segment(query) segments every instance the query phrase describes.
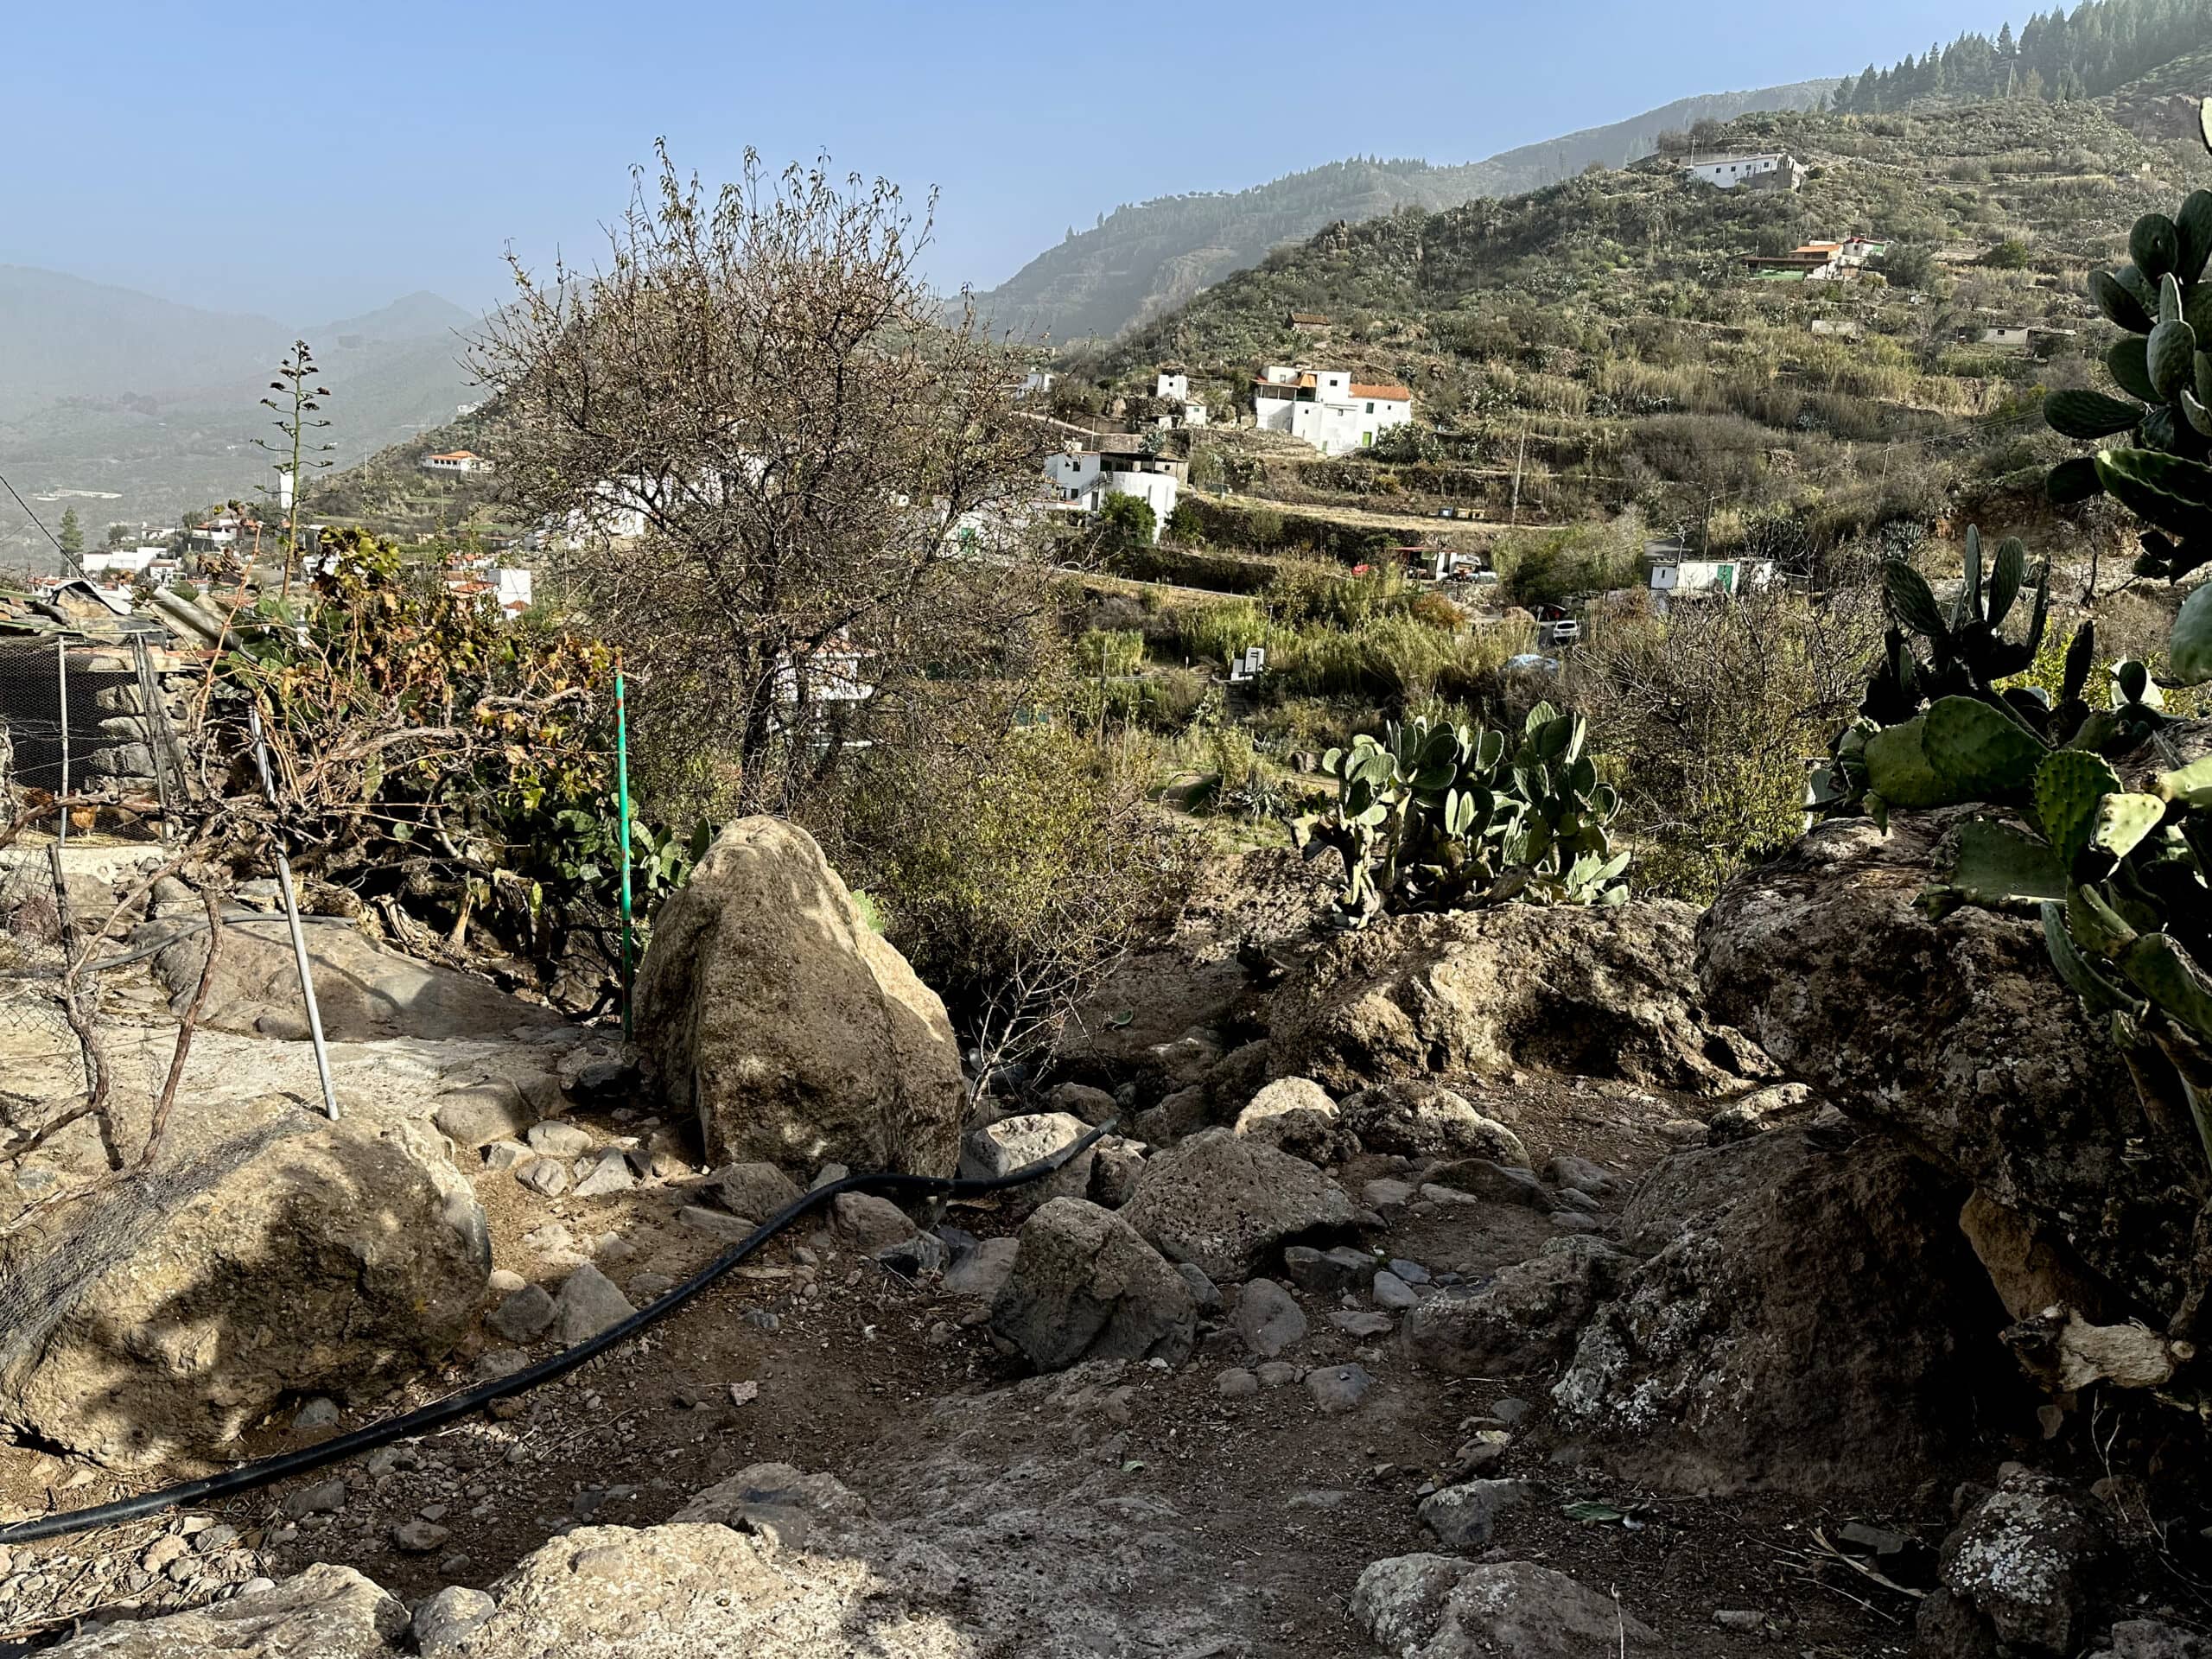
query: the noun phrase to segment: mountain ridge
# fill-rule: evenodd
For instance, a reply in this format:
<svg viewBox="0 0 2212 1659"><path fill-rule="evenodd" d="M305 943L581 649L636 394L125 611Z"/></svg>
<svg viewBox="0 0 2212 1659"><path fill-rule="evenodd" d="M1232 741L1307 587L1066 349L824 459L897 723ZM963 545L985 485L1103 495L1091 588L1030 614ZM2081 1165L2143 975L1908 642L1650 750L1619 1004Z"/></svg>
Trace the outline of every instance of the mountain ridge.
<svg viewBox="0 0 2212 1659"><path fill-rule="evenodd" d="M977 308L998 330L1064 341L1086 337L1108 338L1173 308L1211 284L1332 224L1364 222L1406 207L1433 211L1479 197L1512 195L1548 184L1595 162L1616 167L1647 153L1660 132L1705 120L1726 121L1751 111L1813 108L1836 84L1828 77L1751 90L1700 94L1463 164L1354 157L1295 173L1240 191L1198 193L1122 205L1090 231L1077 233L1033 258L999 286L973 296Z"/></svg>

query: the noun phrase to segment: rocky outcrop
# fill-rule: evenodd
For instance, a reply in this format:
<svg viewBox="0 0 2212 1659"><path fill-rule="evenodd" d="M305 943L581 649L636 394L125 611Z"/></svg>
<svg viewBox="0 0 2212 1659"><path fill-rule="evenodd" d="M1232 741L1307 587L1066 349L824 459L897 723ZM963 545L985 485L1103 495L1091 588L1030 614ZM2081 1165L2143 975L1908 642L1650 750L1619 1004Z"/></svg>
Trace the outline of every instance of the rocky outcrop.
<svg viewBox="0 0 2212 1659"><path fill-rule="evenodd" d="M1498 1077L1521 1067L1566 1075L1619 1077L1637 1084L1711 1096L1732 1092L1771 1070L1752 1045L1732 1030L1708 1025L1700 1012L1694 961L1694 908L1675 901L1646 901L1599 910L1510 906L1466 914L1389 918L1329 943L1273 1003L1274 1071L1309 1077L1342 1094L1383 1081L1454 1072Z"/></svg>
<svg viewBox="0 0 2212 1659"><path fill-rule="evenodd" d="M658 913L637 987L637 1037L662 1090L678 1109L696 1112L709 1160L767 1160L805 1179L826 1160L861 1168L950 1174L958 1158L963 1090L957 1047L941 1001L917 978L902 957L861 919L849 893L805 831L780 820L753 817L729 825L700 862L689 885L668 899Z"/></svg>
<svg viewBox="0 0 2212 1659"><path fill-rule="evenodd" d="M1622 1609L1617 1600L1558 1571L1526 1561L1478 1562L1455 1556L1414 1554L1376 1561L1363 1571L1352 1597L1352 1616L1391 1659L1610 1659L1623 1649L1658 1641L1656 1633Z"/></svg>
<svg viewBox="0 0 2212 1659"><path fill-rule="evenodd" d="M2069 1252L2157 1324L2191 1335L2212 1255L2192 1247L2199 1206L2190 1184L2202 1156L2184 1126L2148 1122L2119 1055L2055 976L2037 923L1971 906L1933 920L1913 900L1946 864L1944 837L1975 810L1892 816L1887 836L1863 819L1819 826L1781 859L1738 876L1725 888L1699 928L1700 972L1715 1015L1742 1026L1792 1074L1856 1119L1886 1128L2036 1235L2045 1250Z"/></svg>
<svg viewBox="0 0 2212 1659"><path fill-rule="evenodd" d="M397 1653L411 1624L407 1607L373 1582L350 1567L316 1563L281 1584L159 1619L116 1624L47 1649L51 1659L235 1659L242 1656L288 1659L380 1659Z"/></svg>
<svg viewBox="0 0 2212 1659"><path fill-rule="evenodd" d="M1479 1158L1512 1166L1526 1168L1530 1161L1523 1144L1510 1128L1480 1112L1460 1095L1431 1084L1414 1081L1379 1084L1344 1100L1338 1108L1340 1119L1365 1152L1425 1159Z"/></svg>
<svg viewBox="0 0 2212 1659"><path fill-rule="evenodd" d="M1059 1198L1045 1204L1023 1224L1011 1274L994 1301L990 1326L1041 1370L1060 1370L1086 1359L1162 1359L1177 1365L1190 1355L1195 1337L1196 1307L1190 1287L1178 1272L1126 1222L1112 1212L1082 1199Z"/></svg>
<svg viewBox="0 0 2212 1659"><path fill-rule="evenodd" d="M1502 1376L1546 1370L1571 1353L1579 1332L1602 1300L1611 1296L1632 1262L1610 1244L1586 1234L1556 1237L1535 1256L1499 1271L1483 1285L1438 1291L1407 1313L1400 1339L1408 1357L1422 1368L1452 1376Z"/></svg>
<svg viewBox="0 0 2212 1659"><path fill-rule="evenodd" d="M1314 1166L1249 1137L1217 1128L1201 1133L1147 1160L1135 1193L1120 1214L1173 1262L1192 1263L1217 1282L1242 1281L1262 1270L1275 1250L1288 1243L1325 1241L1351 1231L1357 1215L1345 1192Z"/></svg>
<svg viewBox="0 0 2212 1659"><path fill-rule="evenodd" d="M448 1351L479 1313L491 1264L483 1214L435 1132L412 1122L383 1131L350 1119L330 1122L279 1099L245 1131L213 1116L180 1112L156 1166L25 1230L0 1256L0 1420L110 1464L130 1465L210 1450L232 1439L291 1392L366 1397Z"/></svg>
<svg viewBox="0 0 2212 1659"><path fill-rule="evenodd" d="M1644 1183L1622 1219L1624 1244L1650 1257L1629 1273L1581 1333L1572 1363L1553 1392L1564 1421L1608 1447L1622 1471L1671 1490L1715 1491L1766 1486L1812 1496L1919 1481L1926 1466L1963 1447L1976 1427L2001 1422L2007 1405L2025 1417L2024 1394L1998 1338L2006 1319L1955 1224L1960 1195L1955 1185L1893 1143L1868 1135L1838 1154L1817 1151L1801 1131L1775 1130L1743 1142L1678 1154Z"/></svg>
<svg viewBox="0 0 2212 1659"><path fill-rule="evenodd" d="M1205 1566L1181 1542L1122 1491L1063 1497L1039 1460L1024 1465L1030 1485L1016 1492L965 1460L963 1442L1004 1440L1004 1401L994 1398L940 1403L911 1451L929 1457L932 1499L921 1511L887 1519L834 1478L779 1464L753 1464L695 1497L664 1523L645 1527L581 1525L541 1545L479 1593L444 1592L417 1605L411 1635L405 1609L354 1573L327 1566L192 1613L114 1625L48 1649L58 1659L686 1659L758 1655L769 1659L960 1659L1014 1652L1062 1659L1124 1650L1134 1629L1173 1654L1229 1650L1232 1605L1183 1607L1148 1586L1133 1587L1124 1562L1141 1554L1195 1578ZM1041 1389L1097 1392L1116 1368L1105 1365L1031 1382ZM1027 1410L1052 1402L1042 1392L1020 1395Z"/></svg>
<svg viewBox="0 0 2212 1659"><path fill-rule="evenodd" d="M386 950L349 925L318 917L303 924L324 1035L332 1042L370 1042L403 1037L429 1039L474 1038L550 1029L563 1024L554 1010L518 1000L482 978ZM303 1042L309 1037L294 952L283 915L232 908L200 1022L215 1029ZM195 993L207 957L207 936L202 926L177 938L152 958L157 977L180 1012ZM140 944L173 936L180 922L205 918L198 899L172 897L132 938Z"/></svg>
<svg viewBox="0 0 2212 1659"><path fill-rule="evenodd" d="M1949 1656L1978 1649L2041 1659L2064 1659L2082 1650L2093 1623L2093 1610L2114 1541L2103 1518L2082 1496L2064 1483L2029 1471L2013 1473L1977 1505L1944 1543L1940 1563L1942 1589L1924 1602L1919 1616L1917 1652Z"/></svg>

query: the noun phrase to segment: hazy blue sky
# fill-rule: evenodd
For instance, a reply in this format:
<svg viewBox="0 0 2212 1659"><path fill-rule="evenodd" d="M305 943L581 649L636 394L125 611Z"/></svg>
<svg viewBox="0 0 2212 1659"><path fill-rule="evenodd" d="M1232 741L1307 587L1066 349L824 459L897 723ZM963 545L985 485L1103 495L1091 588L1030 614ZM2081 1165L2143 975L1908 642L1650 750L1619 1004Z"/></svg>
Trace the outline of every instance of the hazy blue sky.
<svg viewBox="0 0 2212 1659"><path fill-rule="evenodd" d="M1696 93L1840 74L2029 12L1983 0L1886 0L1716 13L1637 0L1490 0L1485 3L1198 0L1131 8L813 0L796 4L377 0L292 7L94 2L13 8L0 160L0 262L48 266L216 308L264 311L305 325L363 310L423 287L475 307L504 293L501 252L589 251L628 190L626 172L664 134L681 165L724 177L750 143L779 162L825 149L845 168L944 191L931 271L944 284L995 284L1043 247L1121 202L1180 191L1232 188L1356 153L1463 162Z"/></svg>

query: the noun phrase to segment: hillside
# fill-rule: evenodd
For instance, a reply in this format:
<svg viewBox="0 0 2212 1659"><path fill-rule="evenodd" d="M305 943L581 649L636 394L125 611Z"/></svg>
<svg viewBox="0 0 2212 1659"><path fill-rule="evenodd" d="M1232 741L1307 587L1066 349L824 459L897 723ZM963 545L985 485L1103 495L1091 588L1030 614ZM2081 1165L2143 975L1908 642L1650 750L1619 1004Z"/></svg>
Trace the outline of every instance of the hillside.
<svg viewBox="0 0 2212 1659"><path fill-rule="evenodd" d="M53 271L0 267L0 339L9 342L0 372L0 467L51 525L71 504L96 537L105 523L163 523L188 507L245 494L269 478L270 458L251 448L254 437L274 436L260 402L273 369L297 337L308 340L330 397L324 400L333 460L353 459L452 418L471 393L458 357L470 314L434 295L418 292L366 315L301 327L266 317L213 314ZM0 516L0 558L36 563L48 544L13 507Z"/></svg>
<svg viewBox="0 0 2212 1659"><path fill-rule="evenodd" d="M1070 397L1144 392L1155 365L1179 364L1217 410L1249 415L1249 379L1264 362L1312 361L1414 386L1420 420L1437 428L1420 452L1325 461L1292 443L1255 457L1215 432L1196 433L1194 475L1307 505L1353 497L1428 514L1449 504L1503 522L1518 489L1518 518L1561 522L1635 510L1668 529L1713 519L1716 536L1773 531L1827 542L1896 520L1924 525L1993 492L2033 481L2032 462L2051 444L2036 410L2044 387L2102 379L2085 355L2106 336L2081 293L2089 263L2113 261L2137 214L2171 206L2208 172L2202 153L2139 136L2094 104L2014 100L1926 116L1758 115L1734 124L1731 142L1792 149L1813 166L1802 194L1739 194L1692 183L1662 161L1577 176L1528 195L1331 229L1220 283L1096 355L1071 355ZM1890 242L1880 279L1817 284L1753 280L1739 258L1854 232ZM1985 346L1985 330L2034 327L2031 351ZM1287 311L1325 313L1334 327L1319 338L1285 329Z"/></svg>
<svg viewBox="0 0 2212 1659"><path fill-rule="evenodd" d="M1325 165L1239 192L1179 195L1120 207L1095 227L1037 257L1004 283L977 296L979 309L1002 330L1062 340L1108 336L1178 304L1286 242L1295 242L1334 222L1365 222L1409 207L1433 211L1477 197L1514 194L1568 176L1592 162L1617 166L1649 152L1659 134L1703 120L1726 120L1751 111L1803 109L1815 106L1834 83L1820 80L1681 99L1619 122L1593 127L1463 165L1356 159Z"/></svg>

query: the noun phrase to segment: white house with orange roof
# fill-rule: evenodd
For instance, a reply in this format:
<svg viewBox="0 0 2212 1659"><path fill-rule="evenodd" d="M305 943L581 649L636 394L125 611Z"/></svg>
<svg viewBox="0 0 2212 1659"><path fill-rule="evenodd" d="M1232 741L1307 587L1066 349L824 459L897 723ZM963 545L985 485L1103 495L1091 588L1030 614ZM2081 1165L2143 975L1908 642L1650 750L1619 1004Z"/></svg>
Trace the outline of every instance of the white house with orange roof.
<svg viewBox="0 0 2212 1659"><path fill-rule="evenodd" d="M466 449L429 454L423 457L421 463L423 469L437 474L461 475L488 472L493 468L490 461Z"/></svg>
<svg viewBox="0 0 2212 1659"><path fill-rule="evenodd" d="M1402 385L1355 381L1349 372L1312 369L1302 365L1269 365L1254 385L1255 423L1262 429L1280 431L1301 439L1330 456L1370 447L1382 431L1411 420L1413 393Z"/></svg>

